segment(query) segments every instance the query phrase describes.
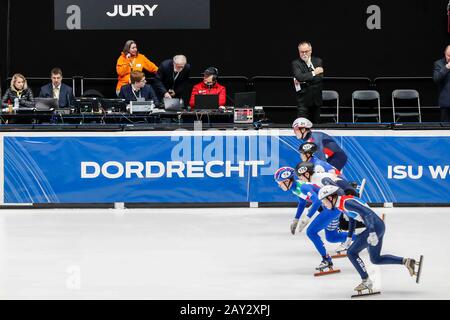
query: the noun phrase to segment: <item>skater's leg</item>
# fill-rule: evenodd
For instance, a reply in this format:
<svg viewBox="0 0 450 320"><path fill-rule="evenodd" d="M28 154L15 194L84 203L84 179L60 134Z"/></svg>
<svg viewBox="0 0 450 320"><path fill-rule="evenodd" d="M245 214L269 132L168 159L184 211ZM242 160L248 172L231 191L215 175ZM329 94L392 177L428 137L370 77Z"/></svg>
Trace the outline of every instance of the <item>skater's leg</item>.
<svg viewBox="0 0 450 320"><path fill-rule="evenodd" d="M325 234L327 242L332 243L338 243L345 242L347 239L348 232L345 232L339 231L337 228L331 231L327 229L325 230Z"/></svg>
<svg viewBox="0 0 450 320"><path fill-rule="evenodd" d="M368 278L367 270L364 263L359 256L359 252L363 250L368 247L367 238L369 234L369 230L366 230L357 236L352 244L347 251L347 255L349 259L363 280Z"/></svg>
<svg viewBox="0 0 450 320"><path fill-rule="evenodd" d="M333 219L336 213L331 210L325 209L311 222L308 228L306 233L308 237L313 243L319 253L323 258L327 255L325 247L323 242L321 238L318 233L322 230L326 228Z"/></svg>
<svg viewBox="0 0 450 320"><path fill-rule="evenodd" d="M385 229L384 223L380 220L375 222L375 231L377 235L379 241L376 246L368 246L368 250L370 257L371 262L378 265L393 264L403 264L405 258L392 255L380 255L381 251Z"/></svg>

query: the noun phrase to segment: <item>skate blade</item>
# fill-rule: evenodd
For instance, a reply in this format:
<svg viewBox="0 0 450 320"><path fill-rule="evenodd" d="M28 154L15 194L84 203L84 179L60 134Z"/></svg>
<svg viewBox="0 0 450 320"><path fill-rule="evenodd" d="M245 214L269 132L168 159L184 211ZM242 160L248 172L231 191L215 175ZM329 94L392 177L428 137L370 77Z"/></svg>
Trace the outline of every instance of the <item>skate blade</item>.
<svg viewBox="0 0 450 320"><path fill-rule="evenodd" d="M337 254L330 257L334 259L337 258L343 258L347 257L347 254L345 253L340 253L342 254Z"/></svg>
<svg viewBox="0 0 450 320"><path fill-rule="evenodd" d="M375 295L381 294L381 292L379 291L374 291L376 292L361 293L361 294L359 293L355 295L352 295L351 298L357 298L370 296Z"/></svg>
<svg viewBox="0 0 450 320"><path fill-rule="evenodd" d="M423 260L423 255L421 255L420 258L418 265L418 270L416 274L416 283L419 284L421 272Z"/></svg>
<svg viewBox="0 0 450 320"><path fill-rule="evenodd" d="M342 271L339 269L334 269L327 271L323 271L316 273L314 273L314 275L315 277L328 275L330 274L339 273Z"/></svg>

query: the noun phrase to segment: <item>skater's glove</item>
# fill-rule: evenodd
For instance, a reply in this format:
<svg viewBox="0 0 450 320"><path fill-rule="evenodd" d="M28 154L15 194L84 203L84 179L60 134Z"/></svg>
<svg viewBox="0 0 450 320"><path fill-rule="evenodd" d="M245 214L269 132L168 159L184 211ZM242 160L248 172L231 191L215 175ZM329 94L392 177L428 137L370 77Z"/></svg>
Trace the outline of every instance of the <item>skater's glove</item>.
<svg viewBox="0 0 450 320"><path fill-rule="evenodd" d="M348 249L351 245L352 241L352 238L347 238L347 240L341 243L337 249L336 248L336 253L340 254L348 250Z"/></svg>
<svg viewBox="0 0 450 320"><path fill-rule="evenodd" d="M309 224L310 220L310 218L308 217L306 217L302 219L299 224L299 233L301 233L304 228Z"/></svg>
<svg viewBox="0 0 450 320"><path fill-rule="evenodd" d="M377 245L379 241L377 236L375 232L371 232L370 234L369 232L369 235L367 239L368 244L372 245L370 246L375 246Z"/></svg>
<svg viewBox="0 0 450 320"><path fill-rule="evenodd" d="M295 235L295 233L299 220L300 219L294 219L291 225L290 224L291 234L294 235Z"/></svg>
<svg viewBox="0 0 450 320"><path fill-rule="evenodd" d="M352 238L350 237L348 237L346 241L342 244L343 246L346 250L350 247L352 242Z"/></svg>

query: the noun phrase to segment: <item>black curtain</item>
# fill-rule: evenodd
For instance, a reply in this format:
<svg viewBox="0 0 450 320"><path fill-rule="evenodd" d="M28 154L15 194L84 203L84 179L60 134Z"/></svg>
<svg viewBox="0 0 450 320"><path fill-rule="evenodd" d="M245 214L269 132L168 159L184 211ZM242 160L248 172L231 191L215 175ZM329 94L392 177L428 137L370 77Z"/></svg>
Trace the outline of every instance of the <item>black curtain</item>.
<svg viewBox="0 0 450 320"><path fill-rule="evenodd" d="M115 77L115 64L126 39L133 39L137 41L141 52L157 64L175 54L184 53L193 66L192 75L197 76L208 66L218 67L221 75L290 75L290 62L297 57L297 44L301 39L312 41L314 54L323 58L327 76L363 76L373 78L379 76L431 76L432 62L442 56L444 47L449 41L446 9L448 0L353 0L347 1L325 0L312 1L300 0L282 0L270 2L231 0L211 0L211 30L150 30L128 31L54 31L53 0L41 0L30 2L11 1L11 66L9 73L21 72L28 76L46 76L53 65L62 67L66 76L79 75L94 77ZM381 7L382 30L369 31L366 27L367 7L374 4ZM5 43L4 14L6 10L2 10L2 43ZM2 62L2 76L7 72ZM7 57L2 52L2 61Z"/></svg>
<svg viewBox="0 0 450 320"><path fill-rule="evenodd" d="M8 42L7 32L8 2L10 1L4 0L6 1L0 1L0 62L1 60L0 67L0 83L1 93L5 91L4 84L6 78L8 65L7 56Z"/></svg>

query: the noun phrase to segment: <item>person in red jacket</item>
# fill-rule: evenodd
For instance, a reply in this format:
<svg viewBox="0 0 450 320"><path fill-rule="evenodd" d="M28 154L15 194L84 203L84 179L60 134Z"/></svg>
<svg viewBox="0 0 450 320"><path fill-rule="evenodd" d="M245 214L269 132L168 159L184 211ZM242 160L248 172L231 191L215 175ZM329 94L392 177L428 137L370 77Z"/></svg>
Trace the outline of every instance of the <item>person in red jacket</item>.
<svg viewBox="0 0 450 320"><path fill-rule="evenodd" d="M219 94L219 106L225 106L226 102L226 88L218 83L218 69L214 67L209 67L204 71L203 76L204 77L202 82L198 84L193 87L189 104L193 110L195 106L195 95L202 94Z"/></svg>

